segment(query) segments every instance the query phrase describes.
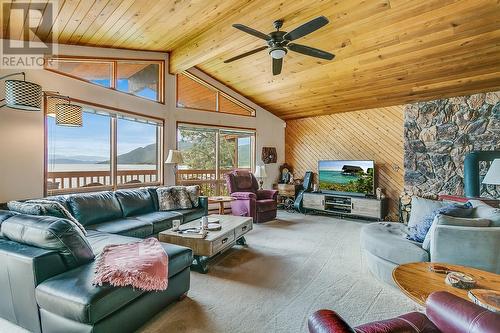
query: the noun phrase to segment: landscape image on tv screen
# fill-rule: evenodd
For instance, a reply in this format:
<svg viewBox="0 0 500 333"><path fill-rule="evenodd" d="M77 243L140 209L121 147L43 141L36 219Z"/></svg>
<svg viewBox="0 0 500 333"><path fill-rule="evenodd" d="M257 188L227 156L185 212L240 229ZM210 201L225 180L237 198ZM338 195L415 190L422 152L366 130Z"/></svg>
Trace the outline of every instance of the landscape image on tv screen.
<svg viewBox="0 0 500 333"><path fill-rule="evenodd" d="M373 161L319 161L318 165L319 181L319 188L324 191L347 192L366 194L373 194L374 182L374 165Z"/></svg>

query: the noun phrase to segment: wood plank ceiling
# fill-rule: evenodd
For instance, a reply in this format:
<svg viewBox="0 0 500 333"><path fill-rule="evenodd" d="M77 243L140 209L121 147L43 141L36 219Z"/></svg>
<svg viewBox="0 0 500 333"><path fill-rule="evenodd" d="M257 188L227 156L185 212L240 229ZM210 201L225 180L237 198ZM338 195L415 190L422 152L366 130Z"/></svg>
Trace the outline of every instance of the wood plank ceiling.
<svg viewBox="0 0 500 333"><path fill-rule="evenodd" d="M178 72L196 66L210 75L246 96L283 119L289 119L402 104L410 102L500 89L500 0L316 0L191 0L59 0L53 25L39 26L37 33L45 41L54 37L59 43L171 52L170 72ZM272 22L277 19L284 19L283 30L287 31L319 15L325 15L331 23L297 42L334 53L337 57L332 61L325 61L290 52L285 57L282 75L272 77L271 62L266 50L230 64L224 64L223 60L263 45L263 41L232 28L232 24L241 23L266 33L272 31ZM4 19L1 25L3 34L7 27L19 27L21 22L9 22Z"/></svg>

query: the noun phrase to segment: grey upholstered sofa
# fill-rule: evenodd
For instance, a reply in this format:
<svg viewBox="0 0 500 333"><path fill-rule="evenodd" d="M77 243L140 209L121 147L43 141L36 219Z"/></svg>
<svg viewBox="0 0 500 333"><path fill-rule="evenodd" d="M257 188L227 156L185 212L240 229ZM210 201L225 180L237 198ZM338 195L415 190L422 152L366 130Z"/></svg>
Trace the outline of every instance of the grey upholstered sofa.
<svg viewBox="0 0 500 333"><path fill-rule="evenodd" d="M128 287L117 288L106 285L100 287L91 285L95 268L95 259L106 245L133 242L145 237L153 236L163 230L171 227L173 218L184 223L207 214L207 197L200 197L198 207L179 211L159 211L154 189L139 189L133 190L109 191L49 198L63 204L87 230L86 236L73 222L57 217L28 215L0 210L0 317L32 332L97 333L132 332L169 304L183 297L190 288L190 266L192 262L192 251L188 248L162 243L169 258L168 270L169 276L168 289L160 292L146 292Z"/></svg>
<svg viewBox="0 0 500 333"><path fill-rule="evenodd" d="M429 252L422 248L422 243L406 240L406 224L391 222L380 222L368 224L361 229L361 246L365 263L368 268L378 279L391 285L395 286L392 276L392 272L397 265L413 262L422 262L427 261L463 265L497 273L500 273L500 209L493 208L480 201L472 200L473 208L473 218L484 218L492 221L489 227L449 225L442 225L438 222L431 239ZM444 218L438 215L436 219Z"/></svg>

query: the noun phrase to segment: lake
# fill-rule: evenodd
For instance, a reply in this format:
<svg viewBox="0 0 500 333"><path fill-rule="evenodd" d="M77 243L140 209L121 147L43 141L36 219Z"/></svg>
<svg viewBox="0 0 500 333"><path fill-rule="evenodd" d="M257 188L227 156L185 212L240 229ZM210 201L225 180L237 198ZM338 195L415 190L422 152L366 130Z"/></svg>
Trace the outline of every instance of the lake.
<svg viewBox="0 0 500 333"><path fill-rule="evenodd" d="M55 172L78 171L106 171L110 170L109 164L48 164L48 172ZM131 164L118 164L118 170L155 170L157 166L155 165Z"/></svg>

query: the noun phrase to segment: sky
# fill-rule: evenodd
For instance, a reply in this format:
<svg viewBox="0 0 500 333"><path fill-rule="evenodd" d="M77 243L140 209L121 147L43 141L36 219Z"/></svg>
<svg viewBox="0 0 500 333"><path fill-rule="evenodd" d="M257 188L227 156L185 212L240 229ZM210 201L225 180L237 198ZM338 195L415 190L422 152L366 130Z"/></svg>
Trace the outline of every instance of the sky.
<svg viewBox="0 0 500 333"><path fill-rule="evenodd" d="M319 169L323 170L334 171L341 171L343 166L346 165L358 166L360 167L366 172L368 168L373 168L373 161L356 161L344 160L341 160L337 161L319 161Z"/></svg>
<svg viewBox="0 0 500 333"><path fill-rule="evenodd" d="M97 158L104 160L109 159L110 153L110 124L109 117L94 114L84 113L83 118L83 127L72 127L56 126L54 118L48 116L49 146L49 156L60 158L68 158L77 156L80 160L84 156L89 156L91 161ZM156 127L153 125L140 123L127 120L119 119L117 128L118 134L118 155L125 153L137 148L146 146L156 142ZM154 100L157 98L156 92L146 87L136 95ZM118 80L117 85L117 90L128 92L128 80ZM109 87L109 80L92 80L93 83L107 87Z"/></svg>

